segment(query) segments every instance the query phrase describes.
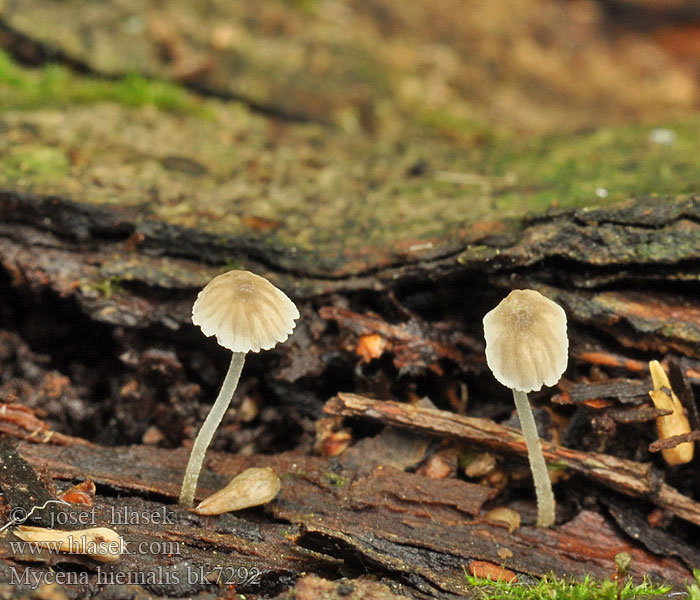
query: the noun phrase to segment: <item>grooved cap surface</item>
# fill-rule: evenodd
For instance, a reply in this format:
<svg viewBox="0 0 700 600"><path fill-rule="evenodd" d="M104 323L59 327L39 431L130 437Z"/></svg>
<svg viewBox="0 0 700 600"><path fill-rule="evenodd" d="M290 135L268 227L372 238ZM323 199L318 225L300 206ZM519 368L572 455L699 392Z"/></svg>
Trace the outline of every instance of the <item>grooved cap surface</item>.
<svg viewBox="0 0 700 600"><path fill-rule="evenodd" d="M566 368L568 360L568 342L565 311L558 305L535 290L514 290L483 318L487 363L497 380L506 387L524 392L537 391L544 385L551 386L557 383Z"/></svg>
<svg viewBox="0 0 700 600"><path fill-rule="evenodd" d="M192 322L201 328L206 337L215 335L218 343L234 352L245 352L269 349L288 338L295 326L295 321L300 316L296 306L285 294L264 278L247 271L233 270L215 277L200 291L192 309Z"/></svg>

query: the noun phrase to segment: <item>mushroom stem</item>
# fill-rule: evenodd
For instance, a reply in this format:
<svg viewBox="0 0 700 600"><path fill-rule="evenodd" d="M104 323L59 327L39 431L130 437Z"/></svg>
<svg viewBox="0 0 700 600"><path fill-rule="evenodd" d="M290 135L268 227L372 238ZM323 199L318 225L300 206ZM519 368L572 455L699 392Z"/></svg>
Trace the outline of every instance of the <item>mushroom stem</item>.
<svg viewBox="0 0 700 600"><path fill-rule="evenodd" d="M238 352L233 352L229 368L217 397L194 442L186 469L179 500L179 504L186 508L192 507L199 476L207 449L219 424L228 408L238 383L244 363L246 353Z"/></svg>
<svg viewBox="0 0 700 600"><path fill-rule="evenodd" d="M527 446L529 462L533 476L538 508L537 526L548 527L554 524L555 518L555 503L551 485L535 421L526 393L513 389L513 395L524 438Z"/></svg>

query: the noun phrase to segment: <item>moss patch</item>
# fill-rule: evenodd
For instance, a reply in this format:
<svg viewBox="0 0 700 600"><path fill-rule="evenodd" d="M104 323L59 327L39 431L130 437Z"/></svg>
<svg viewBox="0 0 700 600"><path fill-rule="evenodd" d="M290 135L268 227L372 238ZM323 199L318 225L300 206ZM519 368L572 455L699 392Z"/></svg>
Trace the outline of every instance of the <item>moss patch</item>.
<svg viewBox="0 0 700 600"><path fill-rule="evenodd" d="M3 101L0 105L0 111L47 107L56 107L105 101L111 101L130 106L152 105L161 109L193 113L200 115L207 114L202 102L193 94L173 83L151 79L135 74L121 78L109 79L81 76L60 65L51 64L35 69L26 68L15 63L4 51L0 49L0 91Z"/></svg>
<svg viewBox="0 0 700 600"><path fill-rule="evenodd" d="M511 189L504 189L494 194L494 207L501 210L528 209L536 212L550 206L568 207L594 203L607 203L621 200L631 195L692 193L700 189L700 175L693 160L700 150L700 120L693 118L681 122L661 124L640 124L602 128L589 133L512 139L508 144L490 145L482 155L481 167L487 173L502 177L510 175L514 183Z"/></svg>
<svg viewBox="0 0 700 600"><path fill-rule="evenodd" d="M673 586L653 584L646 580L640 583L635 583L630 580L623 585L618 597L618 584L610 579L599 581L587 577L582 581L559 579L552 576L544 577L535 584L510 583L503 581L492 581L488 579L482 579L466 574L467 583L475 588L474 598L481 600L615 600L619 598L626 600L666 597L671 590Z"/></svg>
<svg viewBox="0 0 700 600"><path fill-rule="evenodd" d="M395 112L378 113L375 136L312 123L276 124L237 103L201 99L180 87L139 77L111 80L82 77L57 66L27 70L0 53L0 93L8 100L0 117L0 185L20 191L60 195L76 201L125 208L138 219L151 219L199 229L221 237L222 246L232 235L255 239L276 253L314 263L312 271L320 273L379 268L420 254L422 248L432 255L455 250L467 243L478 244L491 233L476 223L509 223L513 229L524 215L538 216L553 208L568 208L611 203L626 197L650 193L673 196L700 189L700 173L691 162L700 152L700 119L696 117L677 122L606 127L578 134L522 135L444 110L416 108L424 116L409 125Z"/></svg>
<svg viewBox="0 0 700 600"><path fill-rule="evenodd" d="M340 488L345 487L349 482L349 478L344 476L339 475L331 472L324 473L324 477L333 487Z"/></svg>
<svg viewBox="0 0 700 600"><path fill-rule="evenodd" d="M33 181L38 182L65 175L68 171L69 161L64 152L59 148L37 145L25 145L16 147L12 153L5 159L0 161L0 172L7 178L29 178Z"/></svg>

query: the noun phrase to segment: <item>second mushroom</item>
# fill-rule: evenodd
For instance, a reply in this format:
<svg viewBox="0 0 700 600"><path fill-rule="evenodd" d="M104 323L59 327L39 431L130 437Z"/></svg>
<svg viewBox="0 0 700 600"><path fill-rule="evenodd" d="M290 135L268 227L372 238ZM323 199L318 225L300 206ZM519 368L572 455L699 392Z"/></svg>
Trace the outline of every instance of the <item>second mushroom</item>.
<svg viewBox="0 0 700 600"><path fill-rule="evenodd" d="M567 367L568 357L568 342L565 311L558 305L535 290L514 290L483 318L487 363L497 380L512 391L526 446L536 492L538 511L537 526L550 527L555 521L555 501L534 417L527 398L527 392L540 390L543 385L551 386L556 384Z"/></svg>

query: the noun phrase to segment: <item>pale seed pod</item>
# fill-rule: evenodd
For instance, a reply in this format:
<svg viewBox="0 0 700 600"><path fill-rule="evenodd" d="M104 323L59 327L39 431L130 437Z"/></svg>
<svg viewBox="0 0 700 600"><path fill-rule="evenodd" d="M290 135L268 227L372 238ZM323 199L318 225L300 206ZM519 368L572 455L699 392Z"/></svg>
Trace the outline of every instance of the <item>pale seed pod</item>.
<svg viewBox="0 0 700 600"><path fill-rule="evenodd" d="M192 512L203 515L216 515L265 504L273 500L279 491L281 486L280 480L271 467L249 468L237 476L225 487L202 501Z"/></svg>

